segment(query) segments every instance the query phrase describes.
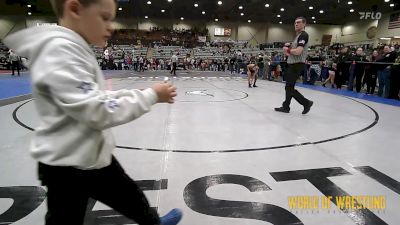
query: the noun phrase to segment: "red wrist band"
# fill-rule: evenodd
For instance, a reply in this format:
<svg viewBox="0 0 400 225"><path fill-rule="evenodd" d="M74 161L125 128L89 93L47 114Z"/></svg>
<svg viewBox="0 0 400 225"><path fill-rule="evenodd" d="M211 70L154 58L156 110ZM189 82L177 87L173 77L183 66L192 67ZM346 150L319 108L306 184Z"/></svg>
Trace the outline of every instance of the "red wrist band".
<svg viewBox="0 0 400 225"><path fill-rule="evenodd" d="M288 48L287 51L288 54L291 54L291 48Z"/></svg>

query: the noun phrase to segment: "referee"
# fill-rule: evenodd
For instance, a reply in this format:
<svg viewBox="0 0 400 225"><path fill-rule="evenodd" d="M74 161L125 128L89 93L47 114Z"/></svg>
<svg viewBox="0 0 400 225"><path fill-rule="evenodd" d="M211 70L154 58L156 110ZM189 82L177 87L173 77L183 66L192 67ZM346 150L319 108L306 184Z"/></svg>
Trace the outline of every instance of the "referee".
<svg viewBox="0 0 400 225"><path fill-rule="evenodd" d="M299 92L295 88L295 84L300 75L305 68L305 63L308 53L308 42L309 36L305 31L306 19L303 17L297 17L294 24L295 25L296 37L290 48L288 43L283 47L284 52L288 57L287 64L288 62L288 71L286 75L286 83L285 88L286 98L281 107L275 109L275 111L286 113L290 113L290 104L292 97L304 107L302 114L307 114L313 104L313 102L307 99Z"/></svg>

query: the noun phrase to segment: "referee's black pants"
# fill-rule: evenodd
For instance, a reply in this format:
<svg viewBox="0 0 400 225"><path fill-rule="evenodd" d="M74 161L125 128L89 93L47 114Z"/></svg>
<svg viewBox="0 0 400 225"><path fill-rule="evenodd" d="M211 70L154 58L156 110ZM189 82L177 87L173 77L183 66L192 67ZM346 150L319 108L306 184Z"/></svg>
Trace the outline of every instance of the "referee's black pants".
<svg viewBox="0 0 400 225"><path fill-rule="evenodd" d="M11 63L12 75L15 75L15 68L17 71L18 75L20 75L20 65L19 61L12 61Z"/></svg>
<svg viewBox="0 0 400 225"><path fill-rule="evenodd" d="M177 63L175 62L172 63L172 68L170 72L171 74L176 75Z"/></svg>
<svg viewBox="0 0 400 225"><path fill-rule="evenodd" d="M288 69L285 77L286 83L285 90L286 96L285 100L282 105L285 109L290 109L291 98L292 99L293 98L302 105L306 107L309 102L309 100L305 98L302 94L295 89L295 84L297 80L302 73L305 68L304 63L297 63L293 64L288 64Z"/></svg>

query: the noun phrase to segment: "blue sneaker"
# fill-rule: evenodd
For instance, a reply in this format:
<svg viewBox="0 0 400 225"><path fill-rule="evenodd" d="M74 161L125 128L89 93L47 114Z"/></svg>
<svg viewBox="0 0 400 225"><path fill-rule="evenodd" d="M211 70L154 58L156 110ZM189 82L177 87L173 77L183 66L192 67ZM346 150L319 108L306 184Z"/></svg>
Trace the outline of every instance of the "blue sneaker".
<svg viewBox="0 0 400 225"><path fill-rule="evenodd" d="M182 216L182 211L180 209L176 209L176 208L169 212L164 216L160 218L160 224L163 225L176 225L181 220Z"/></svg>

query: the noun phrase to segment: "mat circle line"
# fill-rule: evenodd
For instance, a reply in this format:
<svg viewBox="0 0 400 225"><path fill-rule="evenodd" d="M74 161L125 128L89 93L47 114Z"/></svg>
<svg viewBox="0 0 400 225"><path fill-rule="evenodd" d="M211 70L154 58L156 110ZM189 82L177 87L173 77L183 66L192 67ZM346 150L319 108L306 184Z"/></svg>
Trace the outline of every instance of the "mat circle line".
<svg viewBox="0 0 400 225"><path fill-rule="evenodd" d="M369 109L374 113L375 117L374 121L366 127L357 131L351 132L351 133L336 137L317 141L311 142L305 142L294 144L282 145L266 147L257 148L241 149L236 149L214 150L209 151L189 150L166 150L162 149L142 148L116 145L116 148L120 149L135 150L139 150L157 152L163 152L186 153L227 153L242 152L263 151L276 149L289 148L301 146L313 145L325 143L334 141L346 138L354 135L359 134L368 130L375 126L379 120L379 115L375 109L368 105L362 102L345 96L341 96L341 97L349 99L363 105ZM34 131L34 129L25 124L18 119L17 115L17 111L23 106L34 99L29 99L31 100L25 102L20 105L14 110L12 115L15 122L21 126L29 130Z"/></svg>

